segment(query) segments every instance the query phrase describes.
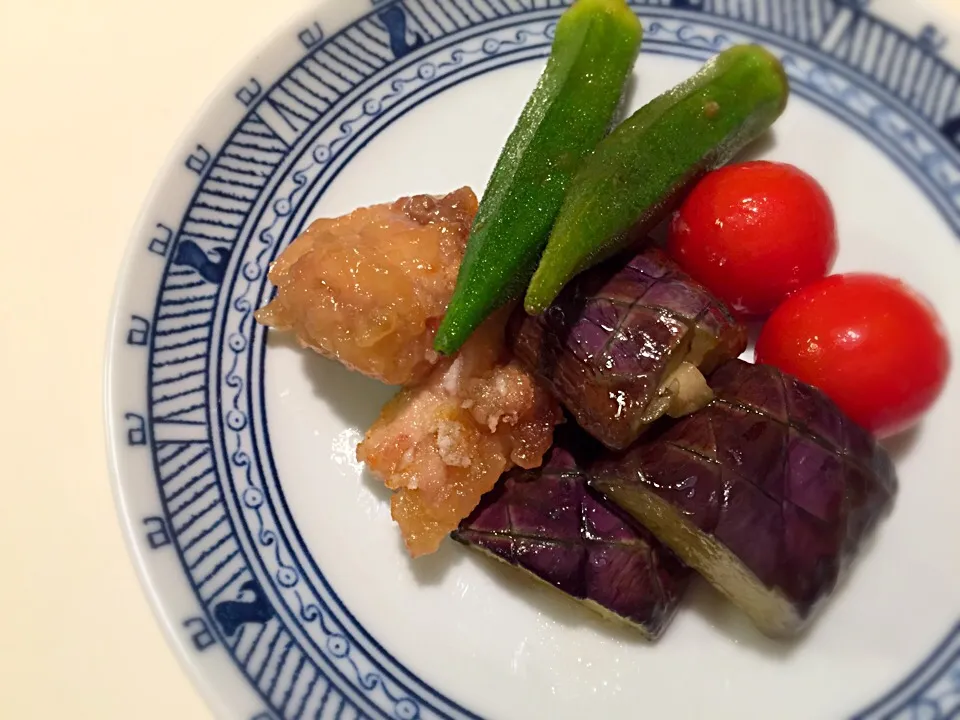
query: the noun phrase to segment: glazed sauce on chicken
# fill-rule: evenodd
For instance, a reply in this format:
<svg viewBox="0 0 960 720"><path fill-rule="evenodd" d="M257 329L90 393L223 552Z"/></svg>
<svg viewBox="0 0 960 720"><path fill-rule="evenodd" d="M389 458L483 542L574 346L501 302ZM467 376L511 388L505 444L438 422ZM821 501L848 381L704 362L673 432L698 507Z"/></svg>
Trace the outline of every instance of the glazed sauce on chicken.
<svg viewBox="0 0 960 720"><path fill-rule="evenodd" d="M432 348L434 335L451 298L478 201L471 188L463 187L442 197L419 195L359 209L339 218L315 220L273 263L268 277L277 288L277 298L256 313L257 321L274 329L293 331L301 344L354 370L389 384L403 385L424 379L439 358Z"/></svg>

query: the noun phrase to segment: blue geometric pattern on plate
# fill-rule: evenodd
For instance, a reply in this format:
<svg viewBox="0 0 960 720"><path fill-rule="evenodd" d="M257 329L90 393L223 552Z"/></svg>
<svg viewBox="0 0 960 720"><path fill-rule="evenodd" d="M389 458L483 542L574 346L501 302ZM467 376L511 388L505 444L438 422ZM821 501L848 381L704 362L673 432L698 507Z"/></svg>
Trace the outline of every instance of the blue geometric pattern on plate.
<svg viewBox="0 0 960 720"><path fill-rule="evenodd" d="M951 634L934 652L926 662L885 697L867 710L856 716L855 720L876 720L880 718L894 720L943 720L960 717L960 622Z"/></svg>
<svg viewBox="0 0 960 720"><path fill-rule="evenodd" d="M180 219L159 218L146 250L167 259L153 318L132 316L127 344L150 348L148 415L125 412L129 445L150 446L163 513L142 519L150 548L174 547L204 613L182 622L198 652L222 643L265 704L258 717L390 717L405 720L477 717L412 674L358 624L308 554L288 510L274 465L264 418L262 376L265 331L253 322L252 312L271 296L265 273L269 263L302 229L310 210L341 169L361 147L399 117L443 90L500 67L546 56L563 3L552 0L407 0L374 3L371 13L343 28L305 27L297 36L303 58L278 79L255 78L235 92L248 114L215 151L200 142L184 164L199 177L194 196ZM900 166L960 235L960 73L937 55L946 40L931 26L913 38L869 14L866 0L796 0L785 13L777 0L633 0L647 30L643 51L702 59L735 42L760 41L781 57L796 92L850 125ZM860 720L884 718L944 719L960 714L960 625L931 658L890 695L856 717Z"/></svg>

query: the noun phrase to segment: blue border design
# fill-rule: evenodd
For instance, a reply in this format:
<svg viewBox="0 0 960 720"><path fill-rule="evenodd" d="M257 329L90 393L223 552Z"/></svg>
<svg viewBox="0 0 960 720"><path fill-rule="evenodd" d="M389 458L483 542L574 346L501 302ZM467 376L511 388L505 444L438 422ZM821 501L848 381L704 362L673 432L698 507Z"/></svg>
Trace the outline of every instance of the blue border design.
<svg viewBox="0 0 960 720"><path fill-rule="evenodd" d="M308 553L287 506L270 449L262 392L265 332L252 321L252 312L272 294L265 276L269 261L301 231L312 206L351 158L392 122L446 89L488 71L547 55L557 16L568 2L556 0L387 0L356 21L325 35L317 23L296 36L308 52L269 88L254 78L235 95L249 112L216 153L200 145L184 164L199 177L198 187L176 231L161 225L148 250L168 258L151 323L138 316L127 342L150 347L149 416L128 413L130 444L145 445L148 434L164 515L145 518L151 549L173 544L206 617L184 620L199 652L219 641L267 707L263 717L389 717L407 720L478 717L409 672L357 622ZM914 38L868 14L865 0L795 0L787 6L776 0L633 0L646 25L645 51L701 59L734 42L761 41L780 55L797 92L856 129L890 157L924 191L954 231L960 234L960 73L937 56L944 39L931 27ZM909 717L949 718L960 714L960 625L930 659L891 694L857 716L857 720Z"/></svg>
<svg viewBox="0 0 960 720"><path fill-rule="evenodd" d="M958 623L948 638L936 649L928 660L882 699L858 715L852 720L945 720L960 717L960 623Z"/></svg>

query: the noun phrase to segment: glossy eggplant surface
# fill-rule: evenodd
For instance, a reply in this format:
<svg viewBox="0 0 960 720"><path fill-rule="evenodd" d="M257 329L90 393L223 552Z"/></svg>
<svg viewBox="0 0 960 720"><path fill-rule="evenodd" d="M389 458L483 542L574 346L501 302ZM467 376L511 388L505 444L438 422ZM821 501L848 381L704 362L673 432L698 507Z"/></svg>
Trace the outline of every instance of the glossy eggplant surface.
<svg viewBox="0 0 960 720"><path fill-rule="evenodd" d="M591 485L643 524L740 607L764 633L776 636L796 634L813 615L819 603L832 593L877 522L891 506L897 487L895 470L885 450L817 390L771 367L734 360L723 365L709 379L716 398L705 408L658 431L623 454L606 454L591 467Z"/></svg>
<svg viewBox="0 0 960 720"><path fill-rule="evenodd" d="M513 316L509 335L515 355L548 385L581 427L611 449L625 449L651 424L665 413L679 417L702 407L713 398L702 376L722 362L742 353L748 337L723 304L688 276L660 250L650 249L631 256L615 258L575 278L544 313L532 317L519 308Z"/></svg>
<svg viewBox="0 0 960 720"><path fill-rule="evenodd" d="M533 470L516 470L506 475L494 490L486 495L474 513L452 534L456 540L521 569L587 605L609 619L620 619L638 628L645 637L653 640L665 630L676 610L692 572L647 531L588 487L586 477L571 452L558 444L543 467Z"/></svg>

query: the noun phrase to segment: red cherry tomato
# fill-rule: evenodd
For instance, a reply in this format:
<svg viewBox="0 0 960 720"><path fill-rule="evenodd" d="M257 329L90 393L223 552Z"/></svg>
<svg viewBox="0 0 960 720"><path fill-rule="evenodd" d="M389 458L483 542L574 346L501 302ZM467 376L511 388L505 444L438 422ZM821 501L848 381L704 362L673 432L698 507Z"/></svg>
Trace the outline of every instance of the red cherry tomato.
<svg viewBox="0 0 960 720"><path fill-rule="evenodd" d="M723 167L706 175L696 186L673 217L668 244L668 251L688 273L706 286L740 316L760 316L769 314L788 294L828 274L837 254L836 225L831 203L823 189L811 176L791 165L762 161L756 161Z"/></svg>
<svg viewBox="0 0 960 720"><path fill-rule="evenodd" d="M855 273L828 277L792 295L772 314L762 330L756 346L757 361L775 366L824 391L853 420L879 436L894 434L916 421L932 404L944 386L950 363L949 349L941 323L930 305L901 281L879 275Z"/></svg>

